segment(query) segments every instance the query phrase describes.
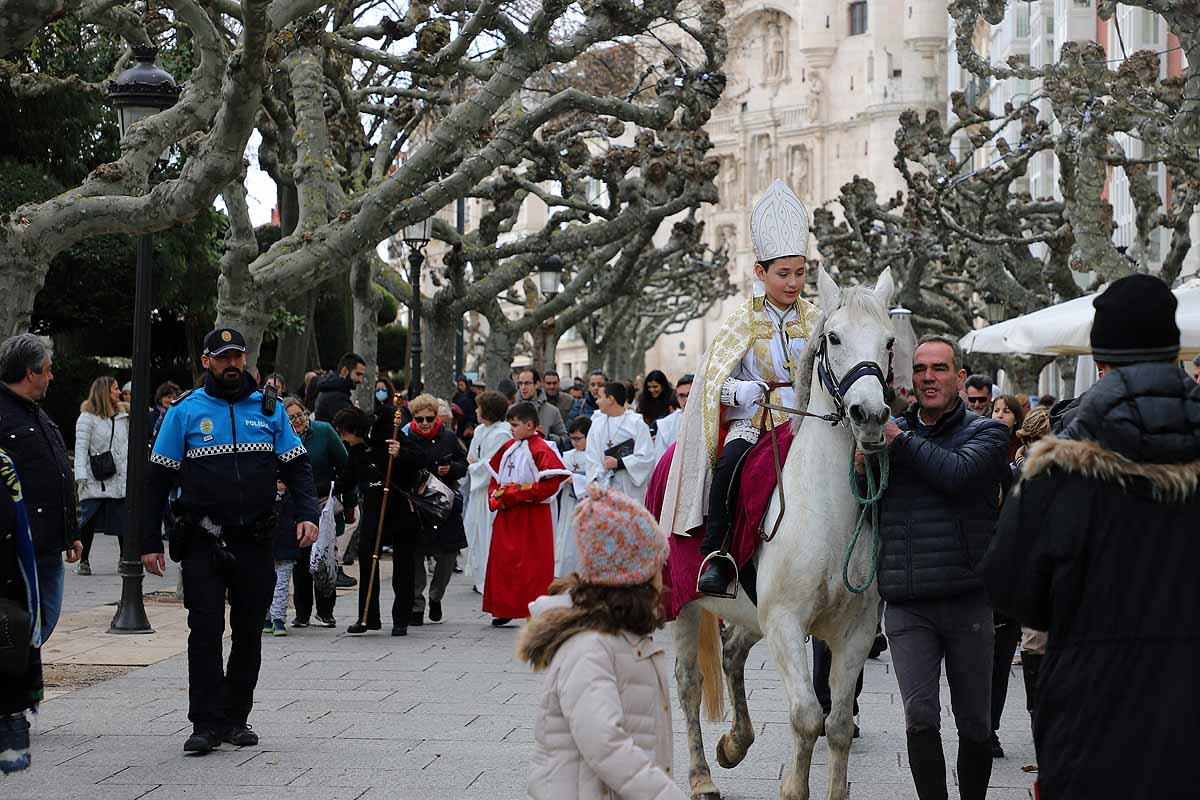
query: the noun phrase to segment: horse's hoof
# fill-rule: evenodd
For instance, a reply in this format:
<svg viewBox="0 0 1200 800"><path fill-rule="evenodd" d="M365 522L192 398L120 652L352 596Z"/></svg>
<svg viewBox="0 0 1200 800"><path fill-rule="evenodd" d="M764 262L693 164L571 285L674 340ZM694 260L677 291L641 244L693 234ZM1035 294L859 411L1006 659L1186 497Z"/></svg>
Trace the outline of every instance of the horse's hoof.
<svg viewBox="0 0 1200 800"><path fill-rule="evenodd" d="M716 750L716 758L718 763L722 768L731 769L739 765L746 755L746 750L742 750L731 756L726 747L731 744L731 736L727 733L722 735L718 743Z"/></svg>

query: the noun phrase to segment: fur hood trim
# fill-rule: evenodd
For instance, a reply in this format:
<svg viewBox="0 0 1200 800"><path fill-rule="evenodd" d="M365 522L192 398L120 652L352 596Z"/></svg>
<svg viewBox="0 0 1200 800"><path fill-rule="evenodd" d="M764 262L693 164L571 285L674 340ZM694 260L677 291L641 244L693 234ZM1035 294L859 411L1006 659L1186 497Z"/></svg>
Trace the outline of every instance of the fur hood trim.
<svg viewBox="0 0 1200 800"><path fill-rule="evenodd" d="M1160 502L1185 502L1195 494L1200 486L1200 461L1178 464L1137 463L1092 441L1080 441L1051 438L1044 438L1033 446L1022 468L1021 481L1033 479L1055 468L1089 478L1116 484L1126 489L1134 481L1144 481L1149 485L1154 499Z"/></svg>

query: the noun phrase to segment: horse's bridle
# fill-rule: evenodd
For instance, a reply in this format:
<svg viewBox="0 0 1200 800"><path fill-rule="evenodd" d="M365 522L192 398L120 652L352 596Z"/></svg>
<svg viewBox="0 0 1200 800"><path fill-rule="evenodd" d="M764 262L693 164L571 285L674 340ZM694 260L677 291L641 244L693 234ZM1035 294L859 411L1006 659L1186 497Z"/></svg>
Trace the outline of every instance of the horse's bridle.
<svg viewBox="0 0 1200 800"><path fill-rule="evenodd" d="M816 356L816 367L819 381L834 402L835 412L830 414L817 414L802 410L759 401L758 405L764 409L764 423L770 420L770 430L765 431L771 436L776 476L776 484L779 488L780 511L769 534L760 527L760 539L769 543L777 534L786 509L786 502L782 486L782 464L779 456L778 443L773 430L774 426L770 411L774 410L798 416L818 418L835 426L846 423L848 415L845 406L845 395L858 380L868 376L876 378L880 382L886 399L890 400L893 395L891 384L893 377L892 367L894 340L888 343L888 370L886 374L876 361L863 361L856 364L838 381L828 362L828 333L822 336L820 347Z"/></svg>

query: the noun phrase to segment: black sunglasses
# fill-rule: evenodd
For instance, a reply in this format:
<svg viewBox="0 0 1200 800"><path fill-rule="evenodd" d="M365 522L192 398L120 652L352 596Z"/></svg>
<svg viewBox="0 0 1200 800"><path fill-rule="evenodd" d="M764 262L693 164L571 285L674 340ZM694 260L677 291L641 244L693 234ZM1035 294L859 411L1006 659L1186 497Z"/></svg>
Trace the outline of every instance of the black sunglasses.
<svg viewBox="0 0 1200 800"><path fill-rule="evenodd" d="M413 418L415 422L420 423L432 423L436 421L437 417L435 416L414 416Z"/></svg>

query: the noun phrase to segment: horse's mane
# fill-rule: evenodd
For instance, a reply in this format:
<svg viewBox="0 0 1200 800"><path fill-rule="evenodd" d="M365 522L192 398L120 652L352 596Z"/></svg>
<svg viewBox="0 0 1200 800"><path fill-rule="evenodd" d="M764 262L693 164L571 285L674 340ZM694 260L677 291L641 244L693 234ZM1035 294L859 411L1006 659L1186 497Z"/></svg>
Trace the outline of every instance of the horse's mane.
<svg viewBox="0 0 1200 800"><path fill-rule="evenodd" d="M820 340L823 336L826 324L834 312L841 309L846 309L857 318L871 318L885 326L891 323L886 309L879 302L872 288L868 286L854 286L842 290L840 304L837 308L823 313L811 334L801 358L794 386L796 409L808 410L813 373ZM797 415L793 421L793 434L798 431L805 418Z"/></svg>

